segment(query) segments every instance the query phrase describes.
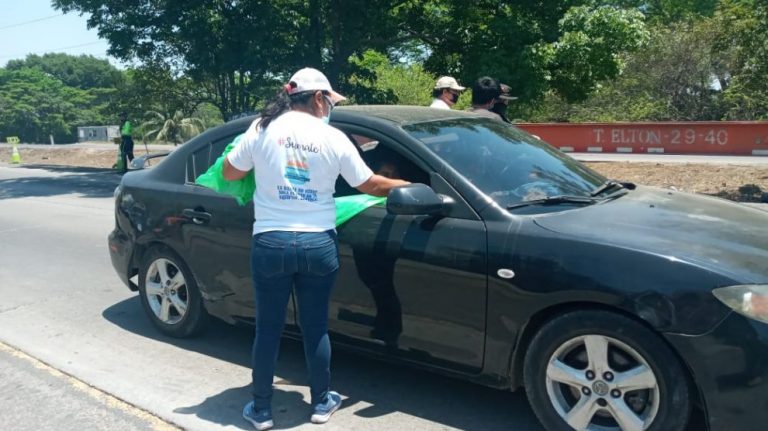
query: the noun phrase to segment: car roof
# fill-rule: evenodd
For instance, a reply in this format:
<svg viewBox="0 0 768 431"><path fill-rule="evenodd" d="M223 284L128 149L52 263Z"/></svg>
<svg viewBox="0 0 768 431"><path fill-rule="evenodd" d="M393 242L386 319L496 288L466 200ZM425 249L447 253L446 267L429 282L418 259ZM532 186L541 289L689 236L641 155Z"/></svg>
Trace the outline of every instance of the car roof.
<svg viewBox="0 0 768 431"><path fill-rule="evenodd" d="M387 123L391 126L400 126L419 123L460 118L479 118L484 119L485 117L471 112L454 110L439 109L422 106L400 105L350 105L348 106L340 106L334 109L332 118L334 122L368 123L372 121L380 123ZM252 115L233 120L227 123L227 130L247 128L259 115Z"/></svg>
<svg viewBox="0 0 768 431"><path fill-rule="evenodd" d="M461 118L484 118L481 116L470 112L453 110L439 109L422 106L396 105L352 105L348 106L341 106L333 110L333 117L334 121L344 121L356 118L366 117L370 119L372 117L392 123L396 125L405 125L425 122Z"/></svg>

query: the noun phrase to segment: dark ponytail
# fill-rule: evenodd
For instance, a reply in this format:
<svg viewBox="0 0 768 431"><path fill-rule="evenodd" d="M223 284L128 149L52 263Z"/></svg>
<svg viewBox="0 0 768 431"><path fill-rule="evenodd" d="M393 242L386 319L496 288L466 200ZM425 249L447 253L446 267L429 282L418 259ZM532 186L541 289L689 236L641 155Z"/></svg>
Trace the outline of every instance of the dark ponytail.
<svg viewBox="0 0 768 431"><path fill-rule="evenodd" d="M294 106L300 104L307 104L316 91L307 91L289 95L285 88L281 88L275 96L265 107L261 114L259 126L262 130L266 129L271 122L289 110Z"/></svg>

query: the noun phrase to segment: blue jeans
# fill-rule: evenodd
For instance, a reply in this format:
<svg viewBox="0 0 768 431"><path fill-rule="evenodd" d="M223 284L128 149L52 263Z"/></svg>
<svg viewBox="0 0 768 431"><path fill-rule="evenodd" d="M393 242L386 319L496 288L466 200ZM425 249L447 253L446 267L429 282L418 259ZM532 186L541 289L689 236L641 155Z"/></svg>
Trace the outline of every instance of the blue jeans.
<svg viewBox="0 0 768 431"><path fill-rule="evenodd" d="M259 410L270 408L273 391L272 382L286 316L286 309L291 291L295 286L295 294L298 304L298 317L302 335L311 396L312 406L325 401L330 386L330 364L331 350L328 334L328 312L331 292L339 268L338 245L335 230L316 233L280 231L271 231L254 235L252 247L252 272L254 281L256 313L252 371L254 409Z"/></svg>

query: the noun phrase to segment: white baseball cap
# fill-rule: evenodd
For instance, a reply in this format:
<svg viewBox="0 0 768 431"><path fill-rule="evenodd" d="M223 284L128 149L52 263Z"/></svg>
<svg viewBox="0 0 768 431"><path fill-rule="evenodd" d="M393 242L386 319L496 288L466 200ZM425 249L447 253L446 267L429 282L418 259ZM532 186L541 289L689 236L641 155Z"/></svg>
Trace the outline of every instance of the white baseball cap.
<svg viewBox="0 0 768 431"><path fill-rule="evenodd" d="M295 73L290 79L289 83L285 87L288 94L294 94L309 91L326 91L330 96L331 101L335 104L347 99L333 90L328 79L323 73L316 69L312 68L303 68Z"/></svg>
<svg viewBox="0 0 768 431"><path fill-rule="evenodd" d="M457 80L452 77L448 76L443 76L438 79L435 85L434 89L451 89L459 91L462 91L466 90L466 87L460 86L457 81Z"/></svg>

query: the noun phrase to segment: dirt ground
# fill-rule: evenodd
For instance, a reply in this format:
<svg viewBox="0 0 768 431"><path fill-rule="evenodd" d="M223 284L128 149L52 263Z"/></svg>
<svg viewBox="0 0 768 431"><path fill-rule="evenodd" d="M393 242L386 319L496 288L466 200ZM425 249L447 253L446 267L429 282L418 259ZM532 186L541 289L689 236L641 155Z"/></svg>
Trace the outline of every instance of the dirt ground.
<svg viewBox="0 0 768 431"><path fill-rule="evenodd" d="M699 164L622 162L591 162L585 164L609 178L639 184L669 188L671 187L681 191L700 193L718 196L734 200L748 202L768 202L768 166L750 166ZM110 168L116 162L117 146L106 144L102 147L76 148L57 147L53 148L25 148L21 149L22 165L40 164ZM0 161L7 163L10 159L10 148L1 148ZM144 154L144 149L136 147L136 155Z"/></svg>

